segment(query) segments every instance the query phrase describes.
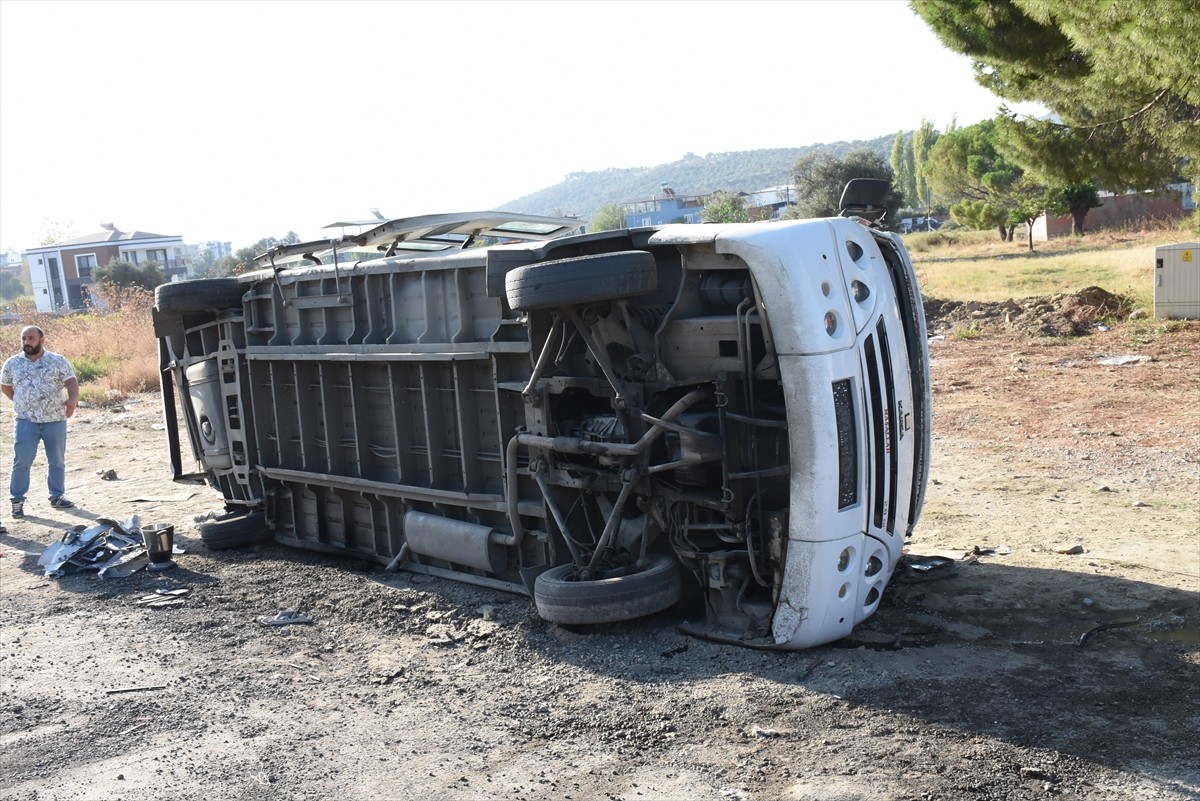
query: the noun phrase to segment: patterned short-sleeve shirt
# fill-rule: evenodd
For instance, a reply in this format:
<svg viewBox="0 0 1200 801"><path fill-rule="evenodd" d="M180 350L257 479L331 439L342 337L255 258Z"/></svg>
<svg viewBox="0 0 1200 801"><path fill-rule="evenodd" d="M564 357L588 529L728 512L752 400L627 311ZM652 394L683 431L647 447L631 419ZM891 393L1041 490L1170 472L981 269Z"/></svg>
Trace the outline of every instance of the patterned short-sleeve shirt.
<svg viewBox="0 0 1200 801"><path fill-rule="evenodd" d="M13 399L14 411L17 418L37 423L56 422L66 420L64 383L75 376L73 369L67 359L59 354L44 350L40 358L31 360L23 353L16 354L5 361L0 371L0 385L13 387Z"/></svg>

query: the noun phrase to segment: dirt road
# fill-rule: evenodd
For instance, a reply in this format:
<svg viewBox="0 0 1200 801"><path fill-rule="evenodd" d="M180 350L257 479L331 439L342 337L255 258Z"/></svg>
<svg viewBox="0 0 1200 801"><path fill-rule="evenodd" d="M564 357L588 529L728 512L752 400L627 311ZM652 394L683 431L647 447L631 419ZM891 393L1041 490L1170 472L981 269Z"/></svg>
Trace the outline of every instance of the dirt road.
<svg viewBox="0 0 1200 801"><path fill-rule="evenodd" d="M935 460L924 518L881 610L846 642L801 653L759 652L692 639L675 628L698 610L683 606L631 625L569 630L542 622L526 598L267 545L250 551L207 552L192 519L219 506L212 492L168 482L156 396L135 397L120 411L83 409L71 424L68 485L79 510L49 510L36 494L0 546L0 796L13 799L771 799L1200 799L1200 505L1200 324L1155 331L1127 324L1083 337L1039 338L1004 333L934 339ZM102 581L92 573L48 580L36 564L38 554L75 523L131 515L177 524L177 568ZM144 608L136 601L159 588L188 588L179 606ZM302 612L312 624L269 628L257 621L285 609ZM1115 366L1102 361L1122 355L1148 357ZM9 436L12 409L5 405L0 430ZM951 556L940 568L921 559Z"/></svg>

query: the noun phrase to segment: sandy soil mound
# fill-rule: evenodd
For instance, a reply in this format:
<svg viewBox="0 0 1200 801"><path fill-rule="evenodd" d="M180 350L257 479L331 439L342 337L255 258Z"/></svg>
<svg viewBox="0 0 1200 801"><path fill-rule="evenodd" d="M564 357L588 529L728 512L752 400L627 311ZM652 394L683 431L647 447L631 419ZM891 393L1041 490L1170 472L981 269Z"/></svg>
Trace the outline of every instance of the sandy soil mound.
<svg viewBox="0 0 1200 801"><path fill-rule="evenodd" d="M925 311L930 331L944 333L958 329L971 329L977 332L1006 330L1017 333L1041 336L1068 336L1085 334L1094 330L1101 320L1110 323L1128 319L1134 312L1133 300L1093 286L1074 293L1006 300L1000 303L973 301L967 302L926 298Z"/></svg>

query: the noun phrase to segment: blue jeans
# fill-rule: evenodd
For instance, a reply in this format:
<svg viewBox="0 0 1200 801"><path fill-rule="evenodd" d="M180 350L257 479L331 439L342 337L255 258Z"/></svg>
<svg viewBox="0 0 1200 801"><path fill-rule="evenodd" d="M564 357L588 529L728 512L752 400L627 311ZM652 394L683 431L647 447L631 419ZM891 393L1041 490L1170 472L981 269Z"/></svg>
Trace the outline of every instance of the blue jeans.
<svg viewBox="0 0 1200 801"><path fill-rule="evenodd" d="M14 455L10 480L10 496L13 501L24 501L30 484L30 468L36 455L39 442L43 443L48 465L47 487L51 498L62 496L65 491L65 456L67 433L67 421L36 423L21 419L16 419L13 448Z"/></svg>

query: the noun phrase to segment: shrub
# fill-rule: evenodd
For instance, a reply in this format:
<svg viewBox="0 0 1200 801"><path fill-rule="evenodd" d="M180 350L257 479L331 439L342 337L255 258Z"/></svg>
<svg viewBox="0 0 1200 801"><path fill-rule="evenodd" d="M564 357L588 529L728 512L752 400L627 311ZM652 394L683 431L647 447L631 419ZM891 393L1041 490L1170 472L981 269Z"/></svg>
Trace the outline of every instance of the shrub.
<svg viewBox="0 0 1200 801"><path fill-rule="evenodd" d="M979 338L984 334L978 322L973 321L965 325L954 327L951 335L953 340L967 340Z"/></svg>

